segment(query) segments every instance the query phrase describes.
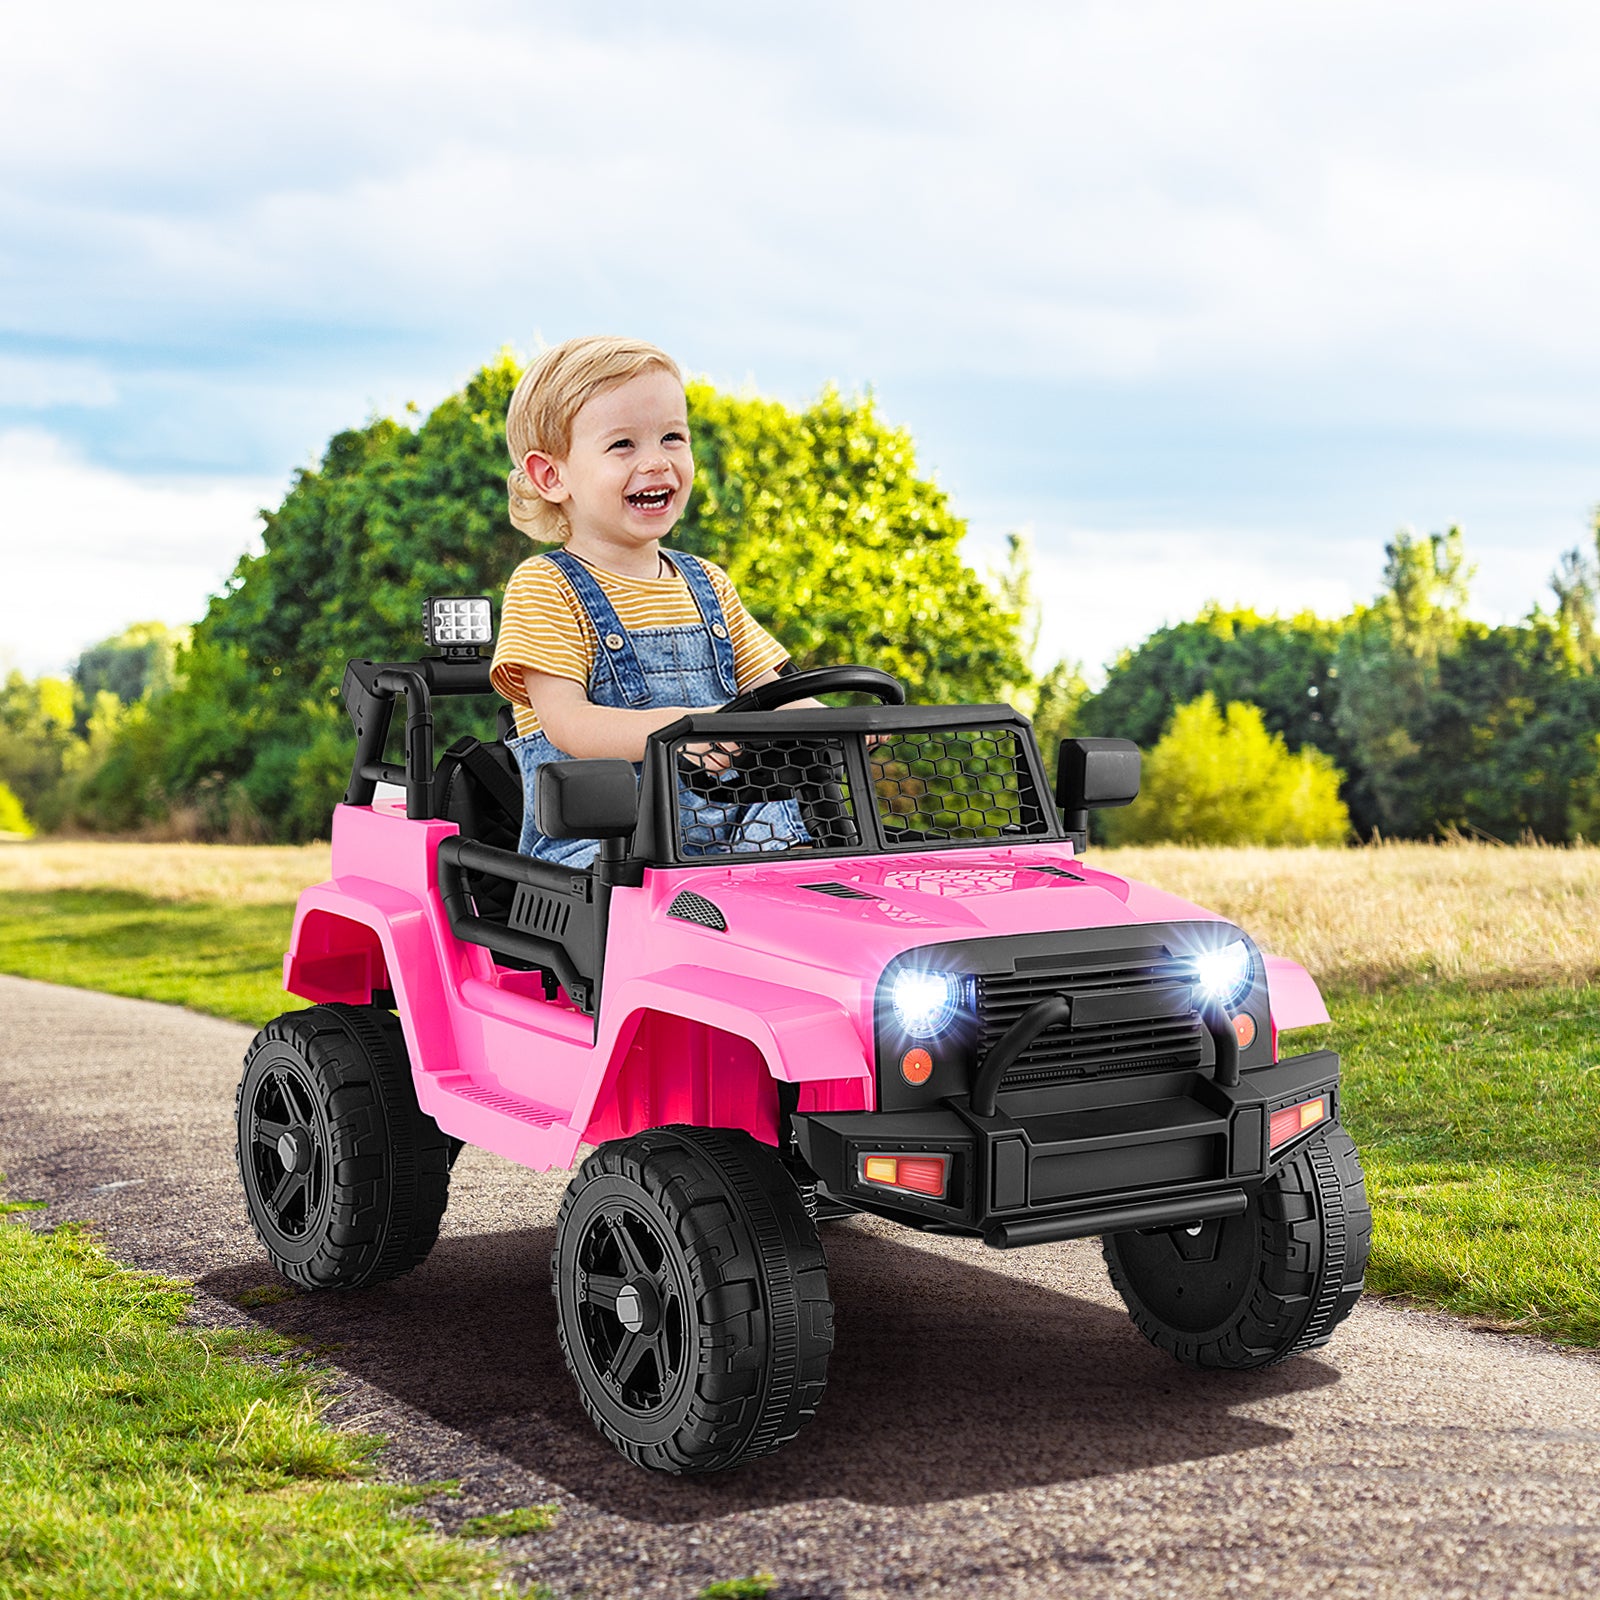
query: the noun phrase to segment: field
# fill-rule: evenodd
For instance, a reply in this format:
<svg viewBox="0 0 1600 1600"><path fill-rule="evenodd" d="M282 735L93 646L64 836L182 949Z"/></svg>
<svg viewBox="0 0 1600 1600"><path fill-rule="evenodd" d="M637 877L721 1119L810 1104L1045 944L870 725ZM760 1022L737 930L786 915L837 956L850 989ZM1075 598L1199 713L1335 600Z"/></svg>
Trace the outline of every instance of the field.
<svg viewBox="0 0 1600 1600"><path fill-rule="evenodd" d="M1600 850L1392 845L1360 850L1147 848L1093 853L1092 863L1154 883L1232 917L1270 949L1302 961L1325 988L1333 1025L1291 1036L1290 1049L1327 1043L1346 1057L1346 1115L1363 1152L1378 1216L1370 1287L1548 1337L1600 1347L1600 985ZM38 842L0 848L0 970L177 1003L255 1024L285 1007L278 972L296 891L328 874L327 846L288 848Z"/></svg>

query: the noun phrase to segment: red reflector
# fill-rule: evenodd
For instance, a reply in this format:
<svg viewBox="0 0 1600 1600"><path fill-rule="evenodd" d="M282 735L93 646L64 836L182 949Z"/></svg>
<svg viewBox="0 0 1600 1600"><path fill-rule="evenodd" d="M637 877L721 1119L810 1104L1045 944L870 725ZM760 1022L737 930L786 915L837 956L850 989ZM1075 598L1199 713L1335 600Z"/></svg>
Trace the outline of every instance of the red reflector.
<svg viewBox="0 0 1600 1600"><path fill-rule="evenodd" d="M1247 1048L1254 1042L1257 1030L1253 1017L1247 1014L1239 1014L1233 1018L1233 1025L1241 1048Z"/></svg>
<svg viewBox="0 0 1600 1600"><path fill-rule="evenodd" d="M898 1162L898 1187L935 1197L942 1196L945 1188L945 1157L901 1157Z"/></svg>
<svg viewBox="0 0 1600 1600"><path fill-rule="evenodd" d="M1269 1139L1271 1148L1276 1148L1327 1117L1327 1101L1325 1096L1320 1096L1315 1099L1282 1109L1271 1115Z"/></svg>
<svg viewBox="0 0 1600 1600"><path fill-rule="evenodd" d="M861 1180L870 1184L912 1192L941 1199L946 1191L946 1179L949 1157L942 1155L874 1155L861 1156L859 1170Z"/></svg>
<svg viewBox="0 0 1600 1600"><path fill-rule="evenodd" d="M923 1048L913 1048L905 1053L901 1062L901 1071L905 1081L914 1086L920 1086L926 1083L932 1075L933 1065L930 1053Z"/></svg>

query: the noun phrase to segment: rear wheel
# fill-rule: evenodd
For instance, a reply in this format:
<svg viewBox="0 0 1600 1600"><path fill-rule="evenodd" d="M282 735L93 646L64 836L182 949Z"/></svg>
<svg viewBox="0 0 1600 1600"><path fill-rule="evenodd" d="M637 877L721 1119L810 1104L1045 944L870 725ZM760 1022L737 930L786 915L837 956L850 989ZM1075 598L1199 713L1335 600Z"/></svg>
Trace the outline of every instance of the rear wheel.
<svg viewBox="0 0 1600 1600"><path fill-rule="evenodd" d="M1356 1147L1342 1128L1335 1126L1293 1155L1258 1191L1243 1214L1173 1231L1108 1235L1102 1245L1110 1276L1137 1326L1150 1341L1189 1366L1240 1369L1267 1366L1324 1344L1360 1297L1370 1240L1371 1215Z"/></svg>
<svg viewBox="0 0 1600 1600"><path fill-rule="evenodd" d="M249 1218L276 1269L305 1288L354 1288L390 1279L420 1264L435 1242L447 1199L451 1142L418 1106L400 1024L390 1012L369 1006L325 1005L278 1017L259 1033L247 1053L236 1102L238 1160Z"/></svg>
<svg viewBox="0 0 1600 1600"><path fill-rule="evenodd" d="M774 1152L741 1131L670 1126L604 1145L582 1164L561 1205L552 1269L560 1342L586 1409L602 1435L635 1464L675 1474L714 1472L776 1450L815 1413L824 1389L833 1329L826 1260L799 1189Z"/></svg>

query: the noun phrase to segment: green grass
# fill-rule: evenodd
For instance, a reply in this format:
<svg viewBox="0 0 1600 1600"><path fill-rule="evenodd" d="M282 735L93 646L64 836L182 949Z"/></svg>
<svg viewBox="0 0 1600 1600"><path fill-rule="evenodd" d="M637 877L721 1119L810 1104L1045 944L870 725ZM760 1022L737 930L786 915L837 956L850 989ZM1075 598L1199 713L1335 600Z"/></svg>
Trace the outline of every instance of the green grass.
<svg viewBox="0 0 1600 1600"><path fill-rule="evenodd" d="M320 1401L312 1377L282 1359L291 1348L267 1337L182 1328L188 1295L181 1285L114 1266L88 1234L69 1226L44 1234L12 1221L0 1230L0 1599L105 1600L150 1595L281 1597L473 1596L489 1594L496 1567L483 1551L435 1536L403 1512L430 1491L364 1483L358 1476L378 1441L333 1431L319 1420Z"/></svg>
<svg viewBox="0 0 1600 1600"><path fill-rule="evenodd" d="M552 1504L541 1504L471 1518L461 1526L460 1532L463 1537L481 1539L512 1538L547 1532L553 1527L558 1515L558 1507Z"/></svg>
<svg viewBox="0 0 1600 1600"><path fill-rule="evenodd" d="M293 904L179 902L118 890L64 889L41 892L8 892L0 897L0 971L45 981L181 1005L205 1013L258 1026L300 1003L281 989L281 965L292 925Z"/></svg>
<svg viewBox="0 0 1600 1600"><path fill-rule="evenodd" d="M759 1574L754 1576L714 1582L701 1590L694 1600L765 1600L776 1585L776 1577L770 1574Z"/></svg>
<svg viewBox="0 0 1600 1600"><path fill-rule="evenodd" d="M1324 1042L1344 1054L1344 1118L1360 1148L1376 1213L1369 1288L1577 1345L1600 1346L1600 988L1456 989L1403 988L1373 995L1330 996L1331 1027L1289 1036L1293 1050Z"/></svg>

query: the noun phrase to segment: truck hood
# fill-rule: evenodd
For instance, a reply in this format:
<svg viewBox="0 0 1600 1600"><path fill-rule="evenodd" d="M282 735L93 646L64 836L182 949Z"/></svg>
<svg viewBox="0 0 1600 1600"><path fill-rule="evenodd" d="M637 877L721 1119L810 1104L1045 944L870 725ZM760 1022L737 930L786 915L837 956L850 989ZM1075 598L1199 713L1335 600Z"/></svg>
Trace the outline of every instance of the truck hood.
<svg viewBox="0 0 1600 1600"><path fill-rule="evenodd" d="M956 940L1188 920L1221 921L1215 913L1131 879L1094 869L1061 844L949 850L903 855L779 862L673 873L671 895L686 889L714 905L726 920L726 936L772 955L837 969L885 962L905 949Z"/></svg>

